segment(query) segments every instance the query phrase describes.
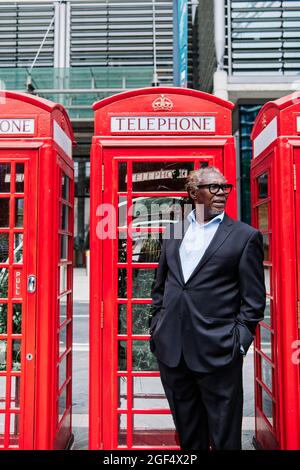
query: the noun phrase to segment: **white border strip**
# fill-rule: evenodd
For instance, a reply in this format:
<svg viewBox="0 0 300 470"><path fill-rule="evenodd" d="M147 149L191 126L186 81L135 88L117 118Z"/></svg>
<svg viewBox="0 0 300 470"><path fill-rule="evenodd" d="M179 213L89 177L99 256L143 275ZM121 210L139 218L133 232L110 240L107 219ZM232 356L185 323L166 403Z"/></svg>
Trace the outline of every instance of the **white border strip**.
<svg viewBox="0 0 300 470"><path fill-rule="evenodd" d="M53 124L53 136L54 140L69 157L72 158L72 142L70 138L69 137L58 124L54 119Z"/></svg>
<svg viewBox="0 0 300 470"><path fill-rule="evenodd" d="M277 122L277 117L275 117L265 128L254 140L254 158L255 158L260 154L276 139L278 135Z"/></svg>

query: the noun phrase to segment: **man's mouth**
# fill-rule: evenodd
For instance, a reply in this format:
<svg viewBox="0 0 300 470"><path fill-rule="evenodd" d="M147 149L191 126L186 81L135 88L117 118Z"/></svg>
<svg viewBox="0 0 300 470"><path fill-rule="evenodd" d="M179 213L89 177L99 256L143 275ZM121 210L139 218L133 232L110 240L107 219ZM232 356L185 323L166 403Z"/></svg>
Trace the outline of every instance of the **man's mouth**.
<svg viewBox="0 0 300 470"><path fill-rule="evenodd" d="M224 206L225 204L225 200L220 200L216 201L213 201L212 205L217 207L220 208Z"/></svg>

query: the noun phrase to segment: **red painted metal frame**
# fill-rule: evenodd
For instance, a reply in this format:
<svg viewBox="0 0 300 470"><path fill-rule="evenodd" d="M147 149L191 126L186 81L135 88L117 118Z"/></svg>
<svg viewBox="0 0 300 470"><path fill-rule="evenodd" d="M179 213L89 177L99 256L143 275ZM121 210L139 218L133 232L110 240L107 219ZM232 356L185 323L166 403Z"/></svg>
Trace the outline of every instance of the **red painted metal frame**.
<svg viewBox="0 0 300 470"><path fill-rule="evenodd" d="M74 172L73 163L69 153L54 138L54 120L69 141L73 142L73 134L69 118L62 106L34 96L8 91L1 94L1 117L12 118L25 117L35 120L34 133L31 135L0 135L0 156L2 147L13 159L21 161L24 154L35 162L28 175L30 184L27 188L25 196L30 202L27 206L27 227L24 231L24 236L28 238L26 258L26 267L24 264L23 289L24 295L28 299L27 308L23 313L22 337L24 335L24 343L22 347L22 372L25 377L21 391L21 401L24 405L22 410L20 439L18 449L42 449L65 448L72 439L70 417L70 413L65 414L68 431L62 430L63 419L57 427L57 365L58 347L57 324L59 312L57 307L58 287L58 273L57 269L59 252L58 240L59 222L59 207L60 171L64 171L70 177L70 206L73 207L74 187ZM35 293L27 293L27 278L28 274L36 276L37 286ZM71 256L69 260L72 264L73 214L70 210L70 237L69 244ZM69 287L72 292L72 274L70 268ZM33 357L32 361L26 359L26 353L31 353ZM71 408L71 397L69 392L68 403L69 412ZM67 374L71 374L71 360ZM68 314L71 320L71 302ZM73 340L69 333L68 344Z"/></svg>
<svg viewBox="0 0 300 470"><path fill-rule="evenodd" d="M117 377L158 377L160 373L153 371L132 371L132 340L149 340L149 334L132 335L131 304L151 304L151 298L132 299L132 269L136 267L153 269L157 268L157 263L133 263L131 258L132 254L132 243L127 244L127 263L118 263L118 239L101 241L97 236L97 225L101 219L96 211L102 203L111 203L117 210L118 206L118 196L127 196L128 208L133 197L170 196L186 195L186 192L132 191L131 162L164 162L168 161L183 162L196 162L195 168L199 167L201 161L208 160L223 171L229 182L236 183L236 162L233 137L231 135L231 112L233 105L210 95L192 90L172 88L151 88L123 93L106 99L95 104L95 136L92 143L91 154L91 222L90 239L91 261L90 308L90 387L89 444L90 449L136 449L155 448L172 449L177 448L175 444L162 446L157 440L150 445L134 445L132 439L133 423L131 418L133 413L137 415L158 414L170 414L169 409L132 409L133 401L132 380L127 380L127 410L118 409ZM172 112L160 112L161 116L175 114L212 114L216 116L216 133L212 135L160 135L144 136L140 133L132 135L113 135L110 131L110 117L114 114L133 114L151 115L151 102L162 93L173 101L174 105ZM127 299L118 299L117 281L118 268L126 268L128 273L127 290ZM127 371L118 371L118 340L127 341ZM118 334L118 304L127 304L127 334ZM127 192L119 191L117 164L122 161L127 163ZM121 414L127 417L127 428L126 445L121 445L118 441L118 420ZM236 197L235 190L228 200L228 213L236 218ZM152 233L163 229L147 227L141 230ZM128 225L131 220L127 213ZM100 316L103 308L104 316Z"/></svg>
<svg viewBox="0 0 300 470"><path fill-rule="evenodd" d="M300 94L298 93L267 103L261 110L255 122L252 134L252 140L256 138L275 117L277 118L277 136L251 163L251 186L253 197L252 201L253 205L252 213L254 226L258 226L256 210L257 192L256 178L270 168L271 176L269 195L271 206L272 242L271 251L273 260L273 275L274 361L273 380L276 406L275 411L275 429L270 426L262 411L261 403L257 387L255 396L256 410L256 442L261 448L268 449L295 450L300 448L300 393L299 354L297 350L299 338L299 315L297 311L297 303L299 299L299 291L297 291L297 280L299 276L299 258L297 258L299 242L299 222L298 217L299 207L299 192L293 188L296 180L298 189L300 177L298 153L300 145L300 137L295 118L300 115ZM259 336L255 342L256 359L255 364L255 378L257 384L261 379L258 361L260 353ZM294 163L296 175L299 179L294 180Z"/></svg>

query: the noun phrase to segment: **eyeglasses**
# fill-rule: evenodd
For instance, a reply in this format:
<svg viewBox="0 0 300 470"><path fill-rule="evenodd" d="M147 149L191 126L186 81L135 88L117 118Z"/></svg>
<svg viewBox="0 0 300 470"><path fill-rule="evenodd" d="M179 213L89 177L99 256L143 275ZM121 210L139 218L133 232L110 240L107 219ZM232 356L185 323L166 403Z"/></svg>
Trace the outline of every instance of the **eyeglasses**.
<svg viewBox="0 0 300 470"><path fill-rule="evenodd" d="M232 190L233 186L232 184L202 184L204 185L199 185L196 187L201 188L208 188L210 193L212 194L216 194L221 190L227 195L229 195Z"/></svg>

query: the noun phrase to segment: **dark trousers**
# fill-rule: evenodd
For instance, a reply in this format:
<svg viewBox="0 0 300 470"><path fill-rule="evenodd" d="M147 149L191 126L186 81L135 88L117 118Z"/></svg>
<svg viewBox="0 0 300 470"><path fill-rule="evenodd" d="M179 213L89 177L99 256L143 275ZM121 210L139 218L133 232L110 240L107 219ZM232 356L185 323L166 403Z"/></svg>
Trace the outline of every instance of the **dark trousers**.
<svg viewBox="0 0 300 470"><path fill-rule="evenodd" d="M162 382L170 407L182 450L186 451L213 450L241 450L242 419L243 409L243 396L242 373L243 357L239 356L232 364L208 374L193 371L188 368L182 354L179 366L171 368L158 361Z"/></svg>

